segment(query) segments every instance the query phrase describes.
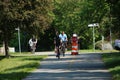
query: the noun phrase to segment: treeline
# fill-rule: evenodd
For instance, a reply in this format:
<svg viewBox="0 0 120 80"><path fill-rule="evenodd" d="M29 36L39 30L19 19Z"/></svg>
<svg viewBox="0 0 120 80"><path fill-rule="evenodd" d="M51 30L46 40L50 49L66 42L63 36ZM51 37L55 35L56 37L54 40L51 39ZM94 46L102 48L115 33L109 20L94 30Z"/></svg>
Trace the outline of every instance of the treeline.
<svg viewBox="0 0 120 80"><path fill-rule="evenodd" d="M83 49L87 49L92 47L92 29L88 28L88 24L95 23L99 23L99 27L95 27L95 35L96 41L97 41L101 40L101 36L103 36L107 39L110 35L110 30L112 33L113 39L119 36L120 34L119 30L120 22L120 13L119 9L120 5L120 1L118 0L1 0L0 3L0 36L1 46L3 42L5 45L6 52L6 56L8 56L7 48L9 44L9 46L13 46L18 50L17 30L16 32L15 28L19 27L20 28L21 36L21 43L22 51L27 51L28 49L28 41L31 36L34 35L38 37L37 51L48 50L53 50L54 45L53 44L53 38L56 30L60 31L64 30L68 36L69 40L73 33L77 33L80 38L81 44L81 48Z"/></svg>

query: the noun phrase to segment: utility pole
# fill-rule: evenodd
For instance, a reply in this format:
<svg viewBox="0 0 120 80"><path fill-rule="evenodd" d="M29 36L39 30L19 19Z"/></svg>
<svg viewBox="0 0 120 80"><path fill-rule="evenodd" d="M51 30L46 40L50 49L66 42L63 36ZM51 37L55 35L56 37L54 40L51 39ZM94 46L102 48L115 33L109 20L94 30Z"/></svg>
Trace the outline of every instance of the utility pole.
<svg viewBox="0 0 120 80"><path fill-rule="evenodd" d="M94 27L99 26L99 24L97 23L92 23L94 24L89 24L88 27L92 27L93 29L92 33L93 31L93 50L95 53L95 32Z"/></svg>
<svg viewBox="0 0 120 80"><path fill-rule="evenodd" d="M21 46L20 35L20 28L19 27L15 29L18 31L18 37L19 47L19 51L21 54Z"/></svg>

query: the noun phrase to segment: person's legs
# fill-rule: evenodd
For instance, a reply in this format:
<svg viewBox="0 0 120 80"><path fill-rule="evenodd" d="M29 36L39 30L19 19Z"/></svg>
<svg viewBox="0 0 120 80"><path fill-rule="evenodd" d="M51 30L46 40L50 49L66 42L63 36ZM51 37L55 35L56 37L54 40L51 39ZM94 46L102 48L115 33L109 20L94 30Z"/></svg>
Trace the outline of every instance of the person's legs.
<svg viewBox="0 0 120 80"><path fill-rule="evenodd" d="M56 46L57 53L56 54L56 58L57 56L59 60L60 58L60 53L59 46L60 45Z"/></svg>
<svg viewBox="0 0 120 80"><path fill-rule="evenodd" d="M31 51L34 55L36 47L36 46L33 45L31 48Z"/></svg>
<svg viewBox="0 0 120 80"><path fill-rule="evenodd" d="M30 48L31 53L33 49L31 45Z"/></svg>
<svg viewBox="0 0 120 80"><path fill-rule="evenodd" d="M35 47L32 51L33 55L35 52Z"/></svg>

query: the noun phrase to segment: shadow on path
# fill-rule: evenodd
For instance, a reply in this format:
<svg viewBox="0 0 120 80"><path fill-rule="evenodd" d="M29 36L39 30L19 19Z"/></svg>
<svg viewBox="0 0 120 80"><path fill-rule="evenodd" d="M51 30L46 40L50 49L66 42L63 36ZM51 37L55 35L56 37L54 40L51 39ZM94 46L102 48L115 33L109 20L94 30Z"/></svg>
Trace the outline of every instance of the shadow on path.
<svg viewBox="0 0 120 80"><path fill-rule="evenodd" d="M111 80L111 76L110 74L105 68L104 64L101 59L101 54L99 53L89 53L91 54L86 54L74 55L66 54L66 56L65 57L61 57L61 59L59 60L54 56L56 55L51 55L46 59L41 62L41 66L35 71L24 79L22 80Z"/></svg>

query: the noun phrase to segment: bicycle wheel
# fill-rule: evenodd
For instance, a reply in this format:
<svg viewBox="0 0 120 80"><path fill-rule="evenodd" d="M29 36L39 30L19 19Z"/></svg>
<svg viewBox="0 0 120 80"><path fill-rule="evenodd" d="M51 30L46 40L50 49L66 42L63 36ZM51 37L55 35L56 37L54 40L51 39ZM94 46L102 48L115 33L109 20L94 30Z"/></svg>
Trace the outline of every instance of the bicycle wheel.
<svg viewBox="0 0 120 80"><path fill-rule="evenodd" d="M64 43L61 47L61 52L64 57L65 55L65 47Z"/></svg>
<svg viewBox="0 0 120 80"><path fill-rule="evenodd" d="M65 56L65 47L63 45L63 51L62 49L63 53L63 56Z"/></svg>

